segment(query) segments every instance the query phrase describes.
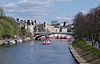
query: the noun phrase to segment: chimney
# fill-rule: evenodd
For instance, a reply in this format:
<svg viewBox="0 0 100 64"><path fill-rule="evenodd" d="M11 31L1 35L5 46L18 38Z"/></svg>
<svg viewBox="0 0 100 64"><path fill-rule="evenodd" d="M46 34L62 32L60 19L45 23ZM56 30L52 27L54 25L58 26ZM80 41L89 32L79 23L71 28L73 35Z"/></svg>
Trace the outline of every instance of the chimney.
<svg viewBox="0 0 100 64"><path fill-rule="evenodd" d="M19 22L19 18L17 18L17 22Z"/></svg>
<svg viewBox="0 0 100 64"><path fill-rule="evenodd" d="M64 22L63 26L66 26L66 22Z"/></svg>

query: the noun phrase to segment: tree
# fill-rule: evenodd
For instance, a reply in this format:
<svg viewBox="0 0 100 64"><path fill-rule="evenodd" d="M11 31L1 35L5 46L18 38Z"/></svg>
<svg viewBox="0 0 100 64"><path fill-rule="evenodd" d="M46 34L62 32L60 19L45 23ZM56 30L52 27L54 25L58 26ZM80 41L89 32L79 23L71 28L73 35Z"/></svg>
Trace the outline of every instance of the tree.
<svg viewBox="0 0 100 64"><path fill-rule="evenodd" d="M3 20L0 20L0 24L4 26L4 34L2 36L10 37L14 35L14 29L12 25L8 22Z"/></svg>
<svg viewBox="0 0 100 64"><path fill-rule="evenodd" d="M16 35L20 35L21 31L20 27L18 26L14 18L10 17L7 17L7 21L11 23L10 24L14 27L14 34Z"/></svg>
<svg viewBox="0 0 100 64"><path fill-rule="evenodd" d="M84 14L80 12L81 13L76 14L74 21L74 23L73 23L75 27L74 30L74 31L78 38L82 39L83 38L90 39L92 42L92 46L94 46L95 42L98 41L99 43L99 48L100 46L100 27L99 29L100 23L100 6L99 6L95 8L90 10L85 16Z"/></svg>
<svg viewBox="0 0 100 64"><path fill-rule="evenodd" d="M0 26L0 38L1 38L3 34L4 36L4 27L1 23Z"/></svg>
<svg viewBox="0 0 100 64"><path fill-rule="evenodd" d="M21 34L21 30L14 18L10 17L2 16L0 16L0 19L2 19L8 22L13 26L14 30L14 34L16 35L20 35Z"/></svg>
<svg viewBox="0 0 100 64"><path fill-rule="evenodd" d="M74 29L76 36L77 34L78 39L79 37L81 40L84 35L83 30L84 30L83 26L84 28L84 14L82 12L78 12L80 13L76 14L74 21L75 31Z"/></svg>

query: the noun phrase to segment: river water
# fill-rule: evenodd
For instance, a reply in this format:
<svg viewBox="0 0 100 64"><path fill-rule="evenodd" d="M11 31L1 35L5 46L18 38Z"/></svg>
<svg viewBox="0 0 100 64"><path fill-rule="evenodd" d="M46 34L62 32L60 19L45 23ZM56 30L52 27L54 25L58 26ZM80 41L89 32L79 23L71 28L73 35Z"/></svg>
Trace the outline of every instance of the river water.
<svg viewBox="0 0 100 64"><path fill-rule="evenodd" d="M68 47L70 40L63 40L57 39L59 40L55 40L51 41L51 45L42 45L43 41L36 41L26 42L16 46L8 48L2 47L0 47L0 64L77 64L75 60L72 56L70 52Z"/></svg>

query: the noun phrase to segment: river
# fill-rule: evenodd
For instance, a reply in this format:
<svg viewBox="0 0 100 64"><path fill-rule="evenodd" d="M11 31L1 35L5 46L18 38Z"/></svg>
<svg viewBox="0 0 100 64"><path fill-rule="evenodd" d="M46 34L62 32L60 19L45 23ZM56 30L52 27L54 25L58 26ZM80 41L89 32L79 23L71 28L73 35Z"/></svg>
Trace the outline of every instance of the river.
<svg viewBox="0 0 100 64"><path fill-rule="evenodd" d="M70 52L68 47L70 40L65 40L57 39L59 40L55 40L51 41L51 45L42 45L43 41L33 41L22 43L19 45L12 47L7 48L3 47L0 47L0 64L77 64L77 63L73 57L72 56Z"/></svg>

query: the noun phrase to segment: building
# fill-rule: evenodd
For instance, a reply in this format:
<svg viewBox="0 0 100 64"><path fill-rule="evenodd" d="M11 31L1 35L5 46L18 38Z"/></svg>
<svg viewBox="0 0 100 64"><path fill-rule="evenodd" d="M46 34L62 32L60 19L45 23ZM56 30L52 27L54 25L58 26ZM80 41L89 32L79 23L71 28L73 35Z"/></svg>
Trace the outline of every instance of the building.
<svg viewBox="0 0 100 64"><path fill-rule="evenodd" d="M60 32L62 32L67 33L68 29L68 23L66 22L64 22L60 24Z"/></svg>
<svg viewBox="0 0 100 64"><path fill-rule="evenodd" d="M34 32L38 32L38 26L36 20L33 22L32 23Z"/></svg>
<svg viewBox="0 0 100 64"><path fill-rule="evenodd" d="M53 26L50 25L45 22L44 23L44 28L45 32L59 32L60 30L60 28Z"/></svg>
<svg viewBox="0 0 100 64"><path fill-rule="evenodd" d="M25 24L25 29L26 29L33 35L34 32L38 32L38 29L37 24L35 19L35 21L31 20L32 21L28 20L27 19L27 22L25 22L24 26Z"/></svg>
<svg viewBox="0 0 100 64"><path fill-rule="evenodd" d="M55 32L60 32L60 28L55 28Z"/></svg>
<svg viewBox="0 0 100 64"><path fill-rule="evenodd" d="M38 27L38 32L44 32L44 24L39 24Z"/></svg>
<svg viewBox="0 0 100 64"><path fill-rule="evenodd" d="M17 22L19 26L21 29L25 29L31 33L33 35L34 32L38 32L38 27L37 26L36 19L35 21L31 20L26 20L28 21L24 20L19 20L19 18L17 18Z"/></svg>

